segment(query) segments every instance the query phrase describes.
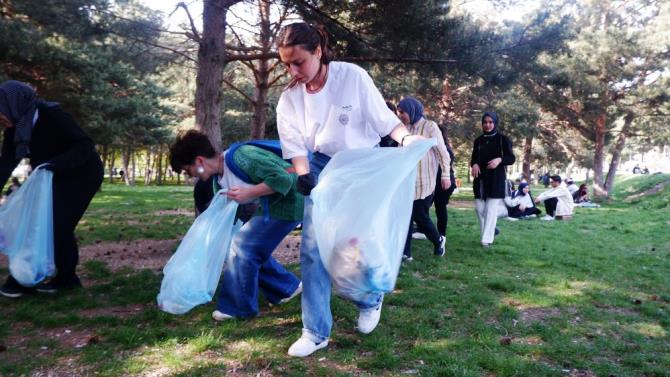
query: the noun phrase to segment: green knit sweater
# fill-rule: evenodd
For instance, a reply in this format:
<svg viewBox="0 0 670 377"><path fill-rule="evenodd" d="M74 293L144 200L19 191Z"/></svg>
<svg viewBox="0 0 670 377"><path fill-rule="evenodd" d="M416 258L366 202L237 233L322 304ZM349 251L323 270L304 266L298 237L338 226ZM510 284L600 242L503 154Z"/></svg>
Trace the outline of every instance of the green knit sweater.
<svg viewBox="0 0 670 377"><path fill-rule="evenodd" d="M304 197L296 190L297 176L295 173L289 173L285 170L292 165L271 152L255 146L245 145L237 149L233 158L238 167L244 171L250 178L253 184L266 183L275 193L268 196L269 208L269 214L271 218L282 220L298 221L302 219L304 204ZM258 210L262 213L262 209Z"/></svg>

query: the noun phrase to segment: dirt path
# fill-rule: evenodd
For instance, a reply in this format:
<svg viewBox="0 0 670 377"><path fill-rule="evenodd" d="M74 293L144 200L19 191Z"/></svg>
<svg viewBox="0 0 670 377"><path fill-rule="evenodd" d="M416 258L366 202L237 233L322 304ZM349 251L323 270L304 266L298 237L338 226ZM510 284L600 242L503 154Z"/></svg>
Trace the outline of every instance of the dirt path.
<svg viewBox="0 0 670 377"><path fill-rule="evenodd" d="M178 246L179 240L154 240L146 239L142 240L115 242L108 242L80 247L80 265L92 260L105 262L112 271L116 271L124 267L128 267L139 270L148 269L160 272ZM293 264L299 262L300 236L289 235L278 246L273 255L281 264ZM7 259L4 255L0 255L0 266L7 267L8 263Z"/></svg>

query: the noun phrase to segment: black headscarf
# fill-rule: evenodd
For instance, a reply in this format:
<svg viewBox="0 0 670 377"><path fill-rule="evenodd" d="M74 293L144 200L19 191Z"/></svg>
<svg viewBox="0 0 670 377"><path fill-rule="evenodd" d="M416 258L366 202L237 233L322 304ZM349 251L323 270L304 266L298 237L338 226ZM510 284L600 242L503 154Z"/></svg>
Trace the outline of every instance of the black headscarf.
<svg viewBox="0 0 670 377"><path fill-rule="evenodd" d="M14 139L14 143L16 147L16 159L19 160L30 155L29 145L31 140L33 121L38 104L45 104L49 106L58 106L58 104L44 101L37 98L36 92L28 85L18 81L11 80L0 83L0 112L12 122L15 128Z"/></svg>
<svg viewBox="0 0 670 377"><path fill-rule="evenodd" d="M492 136L496 134L497 134L497 129L499 120L497 114L494 112L484 112L483 116L482 117L482 124L485 118L485 117L489 117L493 120L494 126L494 128L489 132L484 132L484 136Z"/></svg>

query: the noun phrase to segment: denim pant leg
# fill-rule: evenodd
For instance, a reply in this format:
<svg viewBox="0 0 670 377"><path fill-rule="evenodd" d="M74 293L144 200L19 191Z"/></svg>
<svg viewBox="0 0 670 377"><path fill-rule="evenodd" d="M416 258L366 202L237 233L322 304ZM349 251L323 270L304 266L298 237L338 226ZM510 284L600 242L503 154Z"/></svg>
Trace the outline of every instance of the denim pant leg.
<svg viewBox="0 0 670 377"><path fill-rule="evenodd" d="M259 273L259 288L268 301L273 304L278 304L279 301L290 296L294 293L300 283L300 281L294 274L287 270L277 261L271 256L261 267Z"/></svg>
<svg viewBox="0 0 670 377"><path fill-rule="evenodd" d="M311 215L313 203L310 197L305 197L305 209L302 226L301 259L301 275L303 283L303 290L301 301L303 328L303 332L309 335L311 340L317 343L329 338L332 326L332 314L330 309L331 293L331 284L330 277L322 262L316 242Z"/></svg>
<svg viewBox="0 0 670 377"><path fill-rule="evenodd" d="M272 219L264 220L262 216L255 216L243 226L233 240L228 258L219 289L217 304L217 310L229 315L237 317L250 317L258 314L258 300L259 274L261 267L268 259L278 244L295 226L295 222L289 221ZM265 284L270 284L277 290L288 290L297 288L295 281L272 281L272 276L265 280Z"/></svg>
<svg viewBox="0 0 670 377"><path fill-rule="evenodd" d="M305 197L305 207L302 225L301 260L301 271L303 286L303 291L301 299L303 330L303 334L308 336L313 341L317 343L327 339L330 335L332 327L332 314L330 309L331 293L331 284L330 277L323 264L319 253L312 221L312 211L313 203L311 197ZM376 308L383 299L383 294L372 294L362 301L353 303L361 310ZM327 162L316 156L310 163L310 171L318 176Z"/></svg>

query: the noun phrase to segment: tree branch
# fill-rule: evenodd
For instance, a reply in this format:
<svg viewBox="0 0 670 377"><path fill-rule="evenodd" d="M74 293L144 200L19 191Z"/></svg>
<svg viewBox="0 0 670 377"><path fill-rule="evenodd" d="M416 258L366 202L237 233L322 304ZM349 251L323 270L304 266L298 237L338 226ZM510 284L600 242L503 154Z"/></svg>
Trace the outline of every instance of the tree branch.
<svg viewBox="0 0 670 377"><path fill-rule="evenodd" d="M174 11L169 15L171 15L179 9L180 7L184 9L188 18L190 25L192 34L192 39L197 42L199 43L201 41L201 37L195 26L194 20L193 19L187 6L184 2L179 2L176 6Z"/></svg>
<svg viewBox="0 0 670 377"><path fill-rule="evenodd" d="M255 102L254 100L231 82L224 77L223 82L229 87L241 95L244 99L248 101L252 104L256 103Z"/></svg>

